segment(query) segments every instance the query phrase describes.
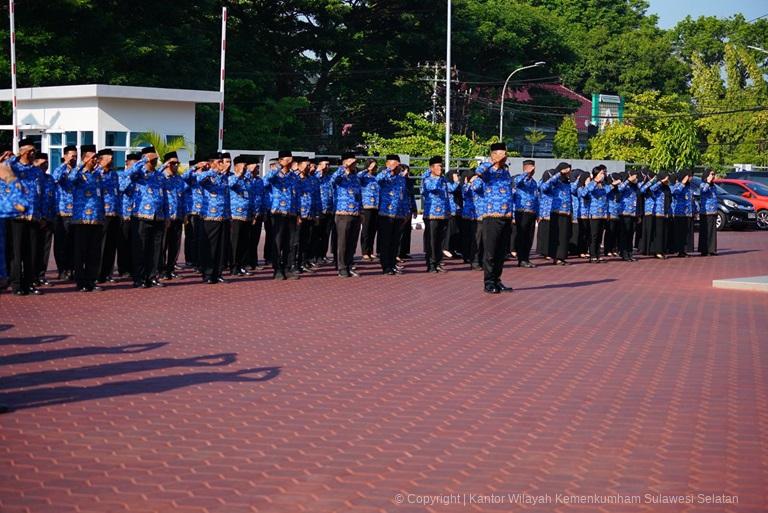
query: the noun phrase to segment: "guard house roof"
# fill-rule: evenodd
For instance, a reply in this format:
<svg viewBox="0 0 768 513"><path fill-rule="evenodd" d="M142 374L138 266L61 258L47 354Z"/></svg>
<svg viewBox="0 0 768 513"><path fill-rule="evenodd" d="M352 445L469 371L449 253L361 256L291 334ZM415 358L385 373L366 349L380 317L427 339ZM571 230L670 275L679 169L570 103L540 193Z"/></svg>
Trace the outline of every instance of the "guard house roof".
<svg viewBox="0 0 768 513"><path fill-rule="evenodd" d="M142 87L95 84L87 84L85 85L75 85L23 88L17 88L17 98L19 102L25 101L90 98L104 98L171 101L194 103L219 103L221 96L219 91L212 91ZM0 101L12 101L12 89L1 89L0 94Z"/></svg>

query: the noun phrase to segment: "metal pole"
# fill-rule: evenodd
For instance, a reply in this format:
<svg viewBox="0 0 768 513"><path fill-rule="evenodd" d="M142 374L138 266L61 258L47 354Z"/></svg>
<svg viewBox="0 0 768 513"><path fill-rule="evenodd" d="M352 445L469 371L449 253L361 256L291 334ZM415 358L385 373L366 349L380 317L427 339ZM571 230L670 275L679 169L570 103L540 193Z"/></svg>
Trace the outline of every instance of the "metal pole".
<svg viewBox="0 0 768 513"><path fill-rule="evenodd" d="M10 28L11 74L12 104L13 141L12 139L13 151L17 155L19 147L18 108L17 101L17 77L15 31L15 4L14 0L9 0L9 6Z"/></svg>
<svg viewBox="0 0 768 513"><path fill-rule="evenodd" d="M437 87L439 80L439 63L435 61L434 66L433 93L432 94L432 124L434 125L436 122L436 107L438 95L437 94Z"/></svg>
<svg viewBox="0 0 768 513"><path fill-rule="evenodd" d="M225 65L226 43L226 35L227 7L222 7L222 25L221 46L220 85L220 104L218 130L218 150L219 152L223 151L224 123L224 99L225 77Z"/></svg>
<svg viewBox="0 0 768 513"><path fill-rule="evenodd" d="M514 70L507 78L504 84L501 95L500 108L499 135L499 141L503 142L502 135L503 137L503 114L505 95L506 90L508 83L512 77L514 75L518 72L527 69L544 65L546 62L540 61L532 65L524 66Z"/></svg>
<svg viewBox="0 0 768 513"><path fill-rule="evenodd" d="M451 114L450 110L451 92L451 25L452 9L451 0L447 1L447 36L446 59L446 105L445 128L445 169L450 170L450 146Z"/></svg>

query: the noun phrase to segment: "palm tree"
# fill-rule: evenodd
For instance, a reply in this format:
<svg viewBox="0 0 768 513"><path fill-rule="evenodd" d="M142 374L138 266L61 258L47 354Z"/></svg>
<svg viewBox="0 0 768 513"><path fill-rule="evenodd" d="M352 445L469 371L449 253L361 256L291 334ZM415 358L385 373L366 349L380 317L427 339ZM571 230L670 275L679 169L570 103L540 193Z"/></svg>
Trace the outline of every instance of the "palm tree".
<svg viewBox="0 0 768 513"><path fill-rule="evenodd" d="M132 145L136 147L141 146L154 146L158 154L162 156L170 152L184 150L190 153L193 153L193 145L187 142L183 136L175 137L169 140L157 132L152 131L138 134L132 140Z"/></svg>
<svg viewBox="0 0 768 513"><path fill-rule="evenodd" d="M525 135L525 139L532 145L531 155L529 156L533 157L535 150L535 145L542 141L547 136L540 130L535 128L531 130Z"/></svg>

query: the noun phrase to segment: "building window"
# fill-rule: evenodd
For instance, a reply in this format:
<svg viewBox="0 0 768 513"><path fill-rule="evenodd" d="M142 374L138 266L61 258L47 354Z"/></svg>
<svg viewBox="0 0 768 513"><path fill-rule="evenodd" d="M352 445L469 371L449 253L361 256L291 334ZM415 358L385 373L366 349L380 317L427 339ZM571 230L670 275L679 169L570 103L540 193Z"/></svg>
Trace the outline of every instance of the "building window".
<svg viewBox="0 0 768 513"><path fill-rule="evenodd" d="M60 133L50 133L49 136L49 146L53 147L54 146L62 146L62 134Z"/></svg>
<svg viewBox="0 0 768 513"><path fill-rule="evenodd" d="M80 134L81 140L80 144L93 144L93 131L81 131Z"/></svg>
<svg viewBox="0 0 768 513"><path fill-rule="evenodd" d="M76 146L78 144L77 139L77 132L75 131L68 131L66 132L65 133L65 145L72 145Z"/></svg>
<svg viewBox="0 0 768 513"><path fill-rule="evenodd" d="M105 131L105 146L110 147L127 147L127 139L128 133L120 131Z"/></svg>
<svg viewBox="0 0 768 513"><path fill-rule="evenodd" d="M50 167L53 168L57 167L61 163L62 155L62 148L50 148L48 154L49 152L49 159Z"/></svg>
<svg viewBox="0 0 768 513"><path fill-rule="evenodd" d="M122 169L125 167L125 163L126 151L122 150L113 150L113 169Z"/></svg>
<svg viewBox="0 0 768 513"><path fill-rule="evenodd" d="M174 140L179 139L183 139L183 136L181 135L166 135L165 138L166 144L171 144Z"/></svg>

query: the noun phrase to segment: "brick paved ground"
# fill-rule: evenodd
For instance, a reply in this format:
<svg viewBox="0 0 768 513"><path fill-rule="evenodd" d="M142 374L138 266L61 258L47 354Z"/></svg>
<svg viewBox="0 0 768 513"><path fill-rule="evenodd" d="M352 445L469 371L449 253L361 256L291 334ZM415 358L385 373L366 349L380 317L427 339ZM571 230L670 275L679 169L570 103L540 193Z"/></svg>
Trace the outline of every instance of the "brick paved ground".
<svg viewBox="0 0 768 513"><path fill-rule="evenodd" d="M570 511L755 512L768 510L768 294L711 289L711 279L768 273L768 233L721 233L721 257L531 269L506 268L503 280L517 291L492 297L481 293L481 276L452 263L447 275L429 275L410 263L406 277L379 276L371 265L362 266L364 278L343 280L324 273L294 282L272 282L266 273L211 288L188 278L162 289L134 290L122 283L101 294L76 294L59 285L41 298L0 295L0 402L13 404L18 410L0 417L0 512L277 512ZM738 495L739 505L466 505L395 505L395 495L475 494L508 493L544 494L629 495L715 494Z"/></svg>

